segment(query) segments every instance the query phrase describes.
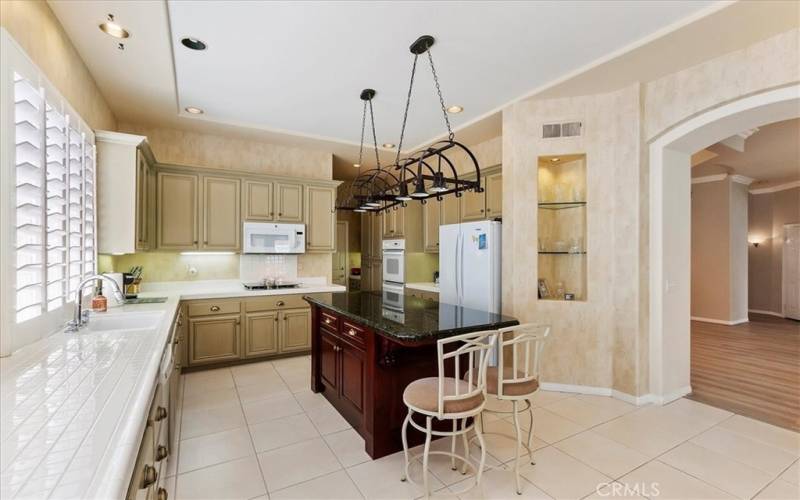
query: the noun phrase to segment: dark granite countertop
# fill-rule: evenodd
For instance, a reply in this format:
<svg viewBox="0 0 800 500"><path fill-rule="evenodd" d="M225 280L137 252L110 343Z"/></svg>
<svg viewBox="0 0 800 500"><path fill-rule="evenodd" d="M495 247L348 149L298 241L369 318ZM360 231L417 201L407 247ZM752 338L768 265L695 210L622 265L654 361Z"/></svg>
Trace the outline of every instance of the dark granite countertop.
<svg viewBox="0 0 800 500"><path fill-rule="evenodd" d="M428 343L438 339L469 332L494 329L517 325L518 321L511 317L428 300L405 296L402 312L384 305L382 294L377 292L350 292L328 294L316 297L304 296L305 300L312 304L331 310L358 323L362 324L391 339L404 343Z"/></svg>

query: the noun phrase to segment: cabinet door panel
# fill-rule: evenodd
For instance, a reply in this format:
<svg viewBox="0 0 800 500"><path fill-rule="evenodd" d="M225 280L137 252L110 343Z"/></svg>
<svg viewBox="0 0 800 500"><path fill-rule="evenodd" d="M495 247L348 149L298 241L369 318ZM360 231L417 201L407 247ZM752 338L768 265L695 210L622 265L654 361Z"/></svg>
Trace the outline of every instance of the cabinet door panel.
<svg viewBox="0 0 800 500"><path fill-rule="evenodd" d="M492 218L502 216L502 173L497 173L485 177L484 184L486 200L486 205L487 217Z"/></svg>
<svg viewBox="0 0 800 500"><path fill-rule="evenodd" d="M434 199L430 199L423 207L423 231L424 251L430 253L438 253L439 249L439 228L441 220L441 214L443 202Z"/></svg>
<svg viewBox="0 0 800 500"><path fill-rule="evenodd" d="M371 240L370 255L372 259L382 259L382 220L385 215L371 215L370 219L371 227Z"/></svg>
<svg viewBox="0 0 800 500"><path fill-rule="evenodd" d="M277 209L276 220L286 222L303 222L303 186L295 184L288 184L278 183L275 187L276 193Z"/></svg>
<svg viewBox="0 0 800 500"><path fill-rule="evenodd" d="M335 189L324 187L308 186L306 190L307 236L306 242L307 250L322 252L333 252L335 248L335 225L336 221L334 209L335 203Z"/></svg>
<svg viewBox="0 0 800 500"><path fill-rule="evenodd" d="M362 350L345 342L340 342L341 370L341 395L343 399L351 403L359 412L363 412L364 368L364 361L365 357Z"/></svg>
<svg viewBox="0 0 800 500"><path fill-rule="evenodd" d="M338 393L338 344L337 339L331 334L321 329L320 334L320 375L324 383L335 392Z"/></svg>
<svg viewBox="0 0 800 500"><path fill-rule="evenodd" d="M289 310L281 312L280 349L280 353L309 350L311 342L311 325L310 316L311 314L309 309L304 309L300 310Z"/></svg>
<svg viewBox="0 0 800 500"><path fill-rule="evenodd" d="M145 158L141 151L137 149L136 154L137 167L136 178L136 216L137 250L144 250L148 249L148 229L149 231L148 206L149 195L148 188L148 179L149 169Z"/></svg>
<svg viewBox="0 0 800 500"><path fill-rule="evenodd" d="M461 198L461 221L470 221L481 220L485 218L485 192L477 193L468 190Z"/></svg>
<svg viewBox="0 0 800 500"><path fill-rule="evenodd" d="M274 219L273 200L273 184L270 182L244 181L245 212L243 217L247 220L262 221L270 221Z"/></svg>
<svg viewBox="0 0 800 500"><path fill-rule="evenodd" d="M248 313L245 317L245 334L244 357L254 357L278 353L278 347L279 315L277 311L268 311L270 312Z"/></svg>
<svg viewBox="0 0 800 500"><path fill-rule="evenodd" d="M203 176L203 243L202 248L212 250L238 250L240 237L240 181L236 179Z"/></svg>
<svg viewBox="0 0 800 500"><path fill-rule="evenodd" d="M240 355L239 326L240 320L239 315L231 316L205 317L201 319L189 319L189 326L190 332L189 339L189 364L193 365L238 359Z"/></svg>
<svg viewBox="0 0 800 500"><path fill-rule="evenodd" d="M371 222L370 215L365 213L361 215L361 241L362 263L362 270L364 266L363 261L371 258Z"/></svg>
<svg viewBox="0 0 800 500"><path fill-rule="evenodd" d="M158 204L157 208L158 230L158 247L164 249L173 249L177 250L198 248L197 231L198 196L198 175L158 172Z"/></svg>
<svg viewBox="0 0 800 500"><path fill-rule="evenodd" d="M458 198L453 194L445 196L442 202L441 221L441 225L456 224L461 222L460 213L460 198Z"/></svg>

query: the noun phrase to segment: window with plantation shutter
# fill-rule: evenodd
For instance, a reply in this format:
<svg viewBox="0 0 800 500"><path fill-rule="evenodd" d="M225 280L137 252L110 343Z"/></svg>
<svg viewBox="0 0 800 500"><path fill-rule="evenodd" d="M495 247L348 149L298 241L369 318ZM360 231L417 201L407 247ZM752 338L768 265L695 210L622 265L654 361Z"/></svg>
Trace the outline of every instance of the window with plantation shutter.
<svg viewBox="0 0 800 500"><path fill-rule="evenodd" d="M0 176L4 187L0 192L0 233L2 244L0 263L0 355L4 355L61 327L71 311L76 289L83 278L96 272L96 225L95 148L93 132L49 83L16 43L2 30L2 101L0 105L0 151Z"/></svg>

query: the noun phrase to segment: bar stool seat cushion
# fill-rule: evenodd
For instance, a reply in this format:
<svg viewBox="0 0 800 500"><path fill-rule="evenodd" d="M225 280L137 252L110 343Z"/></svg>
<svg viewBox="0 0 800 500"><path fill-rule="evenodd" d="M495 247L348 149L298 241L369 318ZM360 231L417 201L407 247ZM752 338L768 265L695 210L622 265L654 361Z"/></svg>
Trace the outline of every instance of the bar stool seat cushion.
<svg viewBox="0 0 800 500"><path fill-rule="evenodd" d="M538 390L539 384L537 378L532 380L520 382L504 382L503 387L504 396L522 396L531 394ZM498 395L498 368L490 366L486 368L487 388L487 393ZM517 378L525 378L524 373L518 371L516 377L513 376L513 369L507 366L504 370L504 379ZM478 375L473 371L473 378Z"/></svg>
<svg viewBox="0 0 800 500"><path fill-rule="evenodd" d="M403 395L404 403L411 408L431 412L438 412L438 377L430 377L416 380L407 386ZM476 409L484 403L484 395L479 393L468 398L455 400L444 400L443 412L451 414L461 413ZM475 389L475 385L469 387L465 381L447 377L443 381L443 396L455 396L457 384L460 395Z"/></svg>

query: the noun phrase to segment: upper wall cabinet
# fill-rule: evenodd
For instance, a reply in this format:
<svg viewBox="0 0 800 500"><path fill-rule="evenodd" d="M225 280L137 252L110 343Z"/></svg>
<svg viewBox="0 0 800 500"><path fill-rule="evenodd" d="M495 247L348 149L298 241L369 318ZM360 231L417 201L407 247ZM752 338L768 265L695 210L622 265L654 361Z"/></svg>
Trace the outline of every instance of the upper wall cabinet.
<svg viewBox="0 0 800 500"><path fill-rule="evenodd" d="M96 136L98 171L98 253L133 253L139 250L148 250L154 246L155 228L155 180L154 159L144 136L104 131L97 131Z"/></svg>
<svg viewBox="0 0 800 500"><path fill-rule="evenodd" d="M198 193L199 175L167 172L159 172L157 186L158 193L157 204L158 248L166 250L194 250L199 248L198 231Z"/></svg>
<svg viewBox="0 0 800 500"><path fill-rule="evenodd" d="M203 176L202 220L203 236L201 249L208 250L222 250L235 251L240 249L240 180L236 179L223 177Z"/></svg>
<svg viewBox="0 0 800 500"><path fill-rule="evenodd" d="M303 186L298 184L284 183L280 182L275 184L276 212L277 212L275 220L283 222L294 222L298 223L303 222Z"/></svg>
<svg viewBox="0 0 800 500"><path fill-rule="evenodd" d="M502 173L500 172L487 175L484 179L486 212L487 218L493 218L502 216Z"/></svg>
<svg viewBox="0 0 800 500"><path fill-rule="evenodd" d="M243 184L244 208L244 219L251 221L272 221L275 217L273 206L273 183L249 180L245 180Z"/></svg>
<svg viewBox="0 0 800 500"><path fill-rule="evenodd" d="M329 187L306 186L306 199L307 229L306 246L308 252L335 252L335 226L336 222L335 211L335 199L336 195L335 188Z"/></svg>
<svg viewBox="0 0 800 500"><path fill-rule="evenodd" d="M430 253L438 253L439 249L439 230L443 201L439 201L434 198L428 201L423 207L423 233L424 251Z"/></svg>

